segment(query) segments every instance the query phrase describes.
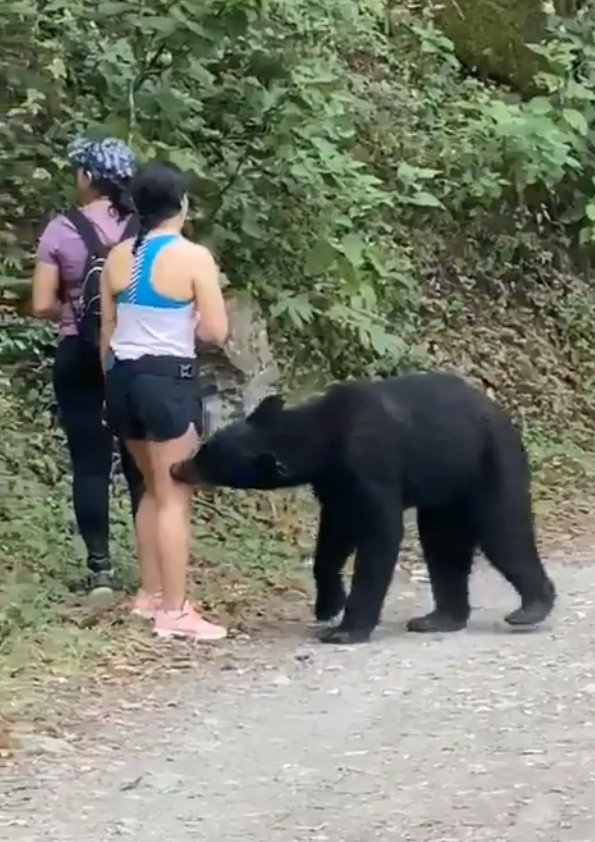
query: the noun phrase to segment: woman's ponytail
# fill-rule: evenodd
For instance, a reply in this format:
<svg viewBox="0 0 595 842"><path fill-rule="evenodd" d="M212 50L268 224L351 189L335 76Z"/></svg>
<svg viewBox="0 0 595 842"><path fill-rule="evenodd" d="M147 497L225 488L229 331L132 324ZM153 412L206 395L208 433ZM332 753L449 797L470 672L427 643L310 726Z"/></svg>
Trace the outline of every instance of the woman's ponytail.
<svg viewBox="0 0 595 842"><path fill-rule="evenodd" d="M139 249L142 245L147 235L151 229L151 226L148 220L144 217L139 217L139 229L133 244L132 249L132 254L136 255Z"/></svg>
<svg viewBox="0 0 595 842"><path fill-rule="evenodd" d="M139 224L139 230L133 245L133 254L136 254L149 232L158 227L172 216L172 211L169 209L149 214L138 214Z"/></svg>

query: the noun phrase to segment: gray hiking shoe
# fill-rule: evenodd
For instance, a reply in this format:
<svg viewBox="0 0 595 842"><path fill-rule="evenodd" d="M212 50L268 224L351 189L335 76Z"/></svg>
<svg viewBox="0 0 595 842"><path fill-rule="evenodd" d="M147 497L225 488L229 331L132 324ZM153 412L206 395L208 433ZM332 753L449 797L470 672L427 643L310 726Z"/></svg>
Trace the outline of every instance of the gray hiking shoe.
<svg viewBox="0 0 595 842"><path fill-rule="evenodd" d="M114 572L108 559L89 559L88 564L89 571L86 582L86 588L90 602L98 607L111 604L114 600L116 587Z"/></svg>

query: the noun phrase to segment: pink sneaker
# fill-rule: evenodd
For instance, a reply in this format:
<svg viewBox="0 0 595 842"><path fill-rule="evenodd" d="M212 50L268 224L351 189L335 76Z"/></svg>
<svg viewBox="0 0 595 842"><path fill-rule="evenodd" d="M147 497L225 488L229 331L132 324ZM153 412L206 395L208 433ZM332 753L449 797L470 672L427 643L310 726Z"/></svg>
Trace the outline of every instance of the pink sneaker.
<svg viewBox="0 0 595 842"><path fill-rule="evenodd" d="M227 630L221 626L211 623L204 619L196 609L187 601L180 612L167 611L161 608L155 613L154 633L162 639L185 639L197 641L214 641L224 639L227 635Z"/></svg>
<svg viewBox="0 0 595 842"><path fill-rule="evenodd" d="M148 620L154 620L157 611L161 608L162 600L161 594L148 594L141 591L135 597L132 605L131 614Z"/></svg>

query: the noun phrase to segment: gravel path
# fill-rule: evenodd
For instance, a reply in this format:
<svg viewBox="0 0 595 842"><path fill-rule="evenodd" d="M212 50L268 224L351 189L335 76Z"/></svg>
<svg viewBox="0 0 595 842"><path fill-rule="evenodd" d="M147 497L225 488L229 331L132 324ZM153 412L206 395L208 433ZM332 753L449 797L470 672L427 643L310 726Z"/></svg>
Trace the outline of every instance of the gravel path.
<svg viewBox="0 0 595 842"><path fill-rule="evenodd" d="M424 842L592 842L595 837L595 566L549 566L561 596L552 623L537 633L510 633L499 620L515 603L515 596L495 574L482 568L475 575L472 592L476 609L468 631L441 638L406 635L402 624L415 608L428 603L427 584L415 585L402 574L385 611L385 623L371 644L351 648L325 647L309 639L303 628L276 640L232 641L236 667L222 671L215 664L206 678L176 677L166 679L148 706L115 700L107 720L69 742L56 741L46 755L0 773L0 838L5 842L101 842L128 837L136 842L237 842L369 842L373 840Z"/></svg>

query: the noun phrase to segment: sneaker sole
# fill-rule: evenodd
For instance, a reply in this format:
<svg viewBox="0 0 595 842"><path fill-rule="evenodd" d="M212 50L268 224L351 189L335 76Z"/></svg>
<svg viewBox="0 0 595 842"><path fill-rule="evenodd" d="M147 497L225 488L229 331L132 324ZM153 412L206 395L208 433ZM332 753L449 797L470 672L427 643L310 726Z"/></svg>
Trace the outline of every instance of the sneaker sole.
<svg viewBox="0 0 595 842"><path fill-rule="evenodd" d="M103 607L111 604L115 601L116 597L114 590L112 588L105 586L101 586L90 591L88 595L87 600L90 604L96 607Z"/></svg>
<svg viewBox="0 0 595 842"><path fill-rule="evenodd" d="M153 632L156 636L163 640L182 640L196 642L216 642L227 638L227 632L224 633L216 637L208 637L193 635L193 634L174 631L160 630L154 629Z"/></svg>
<svg viewBox="0 0 595 842"><path fill-rule="evenodd" d="M131 616L140 618L144 620L151 621L155 619L155 616L154 612L143 611L141 610L135 609L130 612Z"/></svg>

